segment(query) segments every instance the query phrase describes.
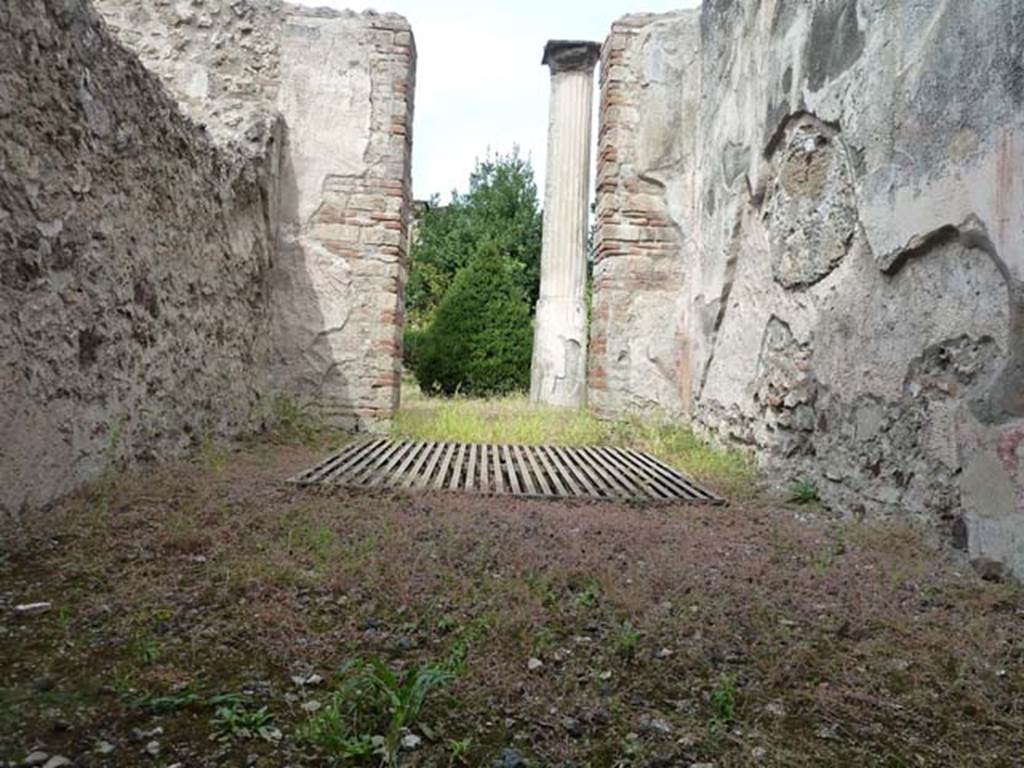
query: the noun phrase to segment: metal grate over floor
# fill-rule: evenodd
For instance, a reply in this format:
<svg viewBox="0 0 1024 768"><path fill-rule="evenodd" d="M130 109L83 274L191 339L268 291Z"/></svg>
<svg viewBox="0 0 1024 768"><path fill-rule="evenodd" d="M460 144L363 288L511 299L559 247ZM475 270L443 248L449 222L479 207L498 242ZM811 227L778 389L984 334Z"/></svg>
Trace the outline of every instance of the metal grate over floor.
<svg viewBox="0 0 1024 768"><path fill-rule="evenodd" d="M720 498L697 486L680 473L651 456L637 450L600 447L565 447L397 441L380 439L353 443L319 465L293 478L300 485L342 486L357 488L414 488L531 497L658 501L681 501L701 503L723 503Z"/></svg>

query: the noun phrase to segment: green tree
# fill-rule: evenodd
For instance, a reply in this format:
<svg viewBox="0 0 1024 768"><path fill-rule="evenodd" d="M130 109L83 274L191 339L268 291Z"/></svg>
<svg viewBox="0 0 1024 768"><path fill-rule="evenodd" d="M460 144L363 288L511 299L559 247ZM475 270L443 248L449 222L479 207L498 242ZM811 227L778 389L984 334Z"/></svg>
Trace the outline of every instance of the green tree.
<svg viewBox="0 0 1024 768"><path fill-rule="evenodd" d="M469 179L469 190L465 195L453 192L450 204L444 207L435 195L419 223L417 240L412 246L409 277L406 288L406 307L411 324L420 328L428 323L459 271L467 265L486 243L491 243L504 256L522 266L519 278L531 307L535 305L539 291L540 259L542 223L532 166L515 148L509 155L496 154L478 162Z"/></svg>
<svg viewBox="0 0 1024 768"><path fill-rule="evenodd" d="M528 389L533 337L530 305L524 288L523 265L502 253L493 242L486 242L468 265L459 271L436 311L433 321L418 339L415 374L423 391L451 394L489 395Z"/></svg>

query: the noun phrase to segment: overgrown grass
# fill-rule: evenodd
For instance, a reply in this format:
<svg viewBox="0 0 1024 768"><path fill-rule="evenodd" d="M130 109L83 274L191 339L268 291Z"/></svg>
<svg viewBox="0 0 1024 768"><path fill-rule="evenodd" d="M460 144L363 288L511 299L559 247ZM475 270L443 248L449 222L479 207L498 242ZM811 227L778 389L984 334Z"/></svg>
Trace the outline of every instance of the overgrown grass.
<svg viewBox="0 0 1024 768"><path fill-rule="evenodd" d="M265 433L273 443L299 443L312 447L343 440L343 434L338 430L326 425L323 415L313 406L307 403L302 403L283 394L278 394L269 400L265 406L262 418Z"/></svg>
<svg viewBox="0 0 1024 768"><path fill-rule="evenodd" d="M605 445L635 448L646 451L732 498L749 498L756 492L757 472L751 459L740 451L719 448L698 436L686 425L657 414L617 419L601 419L588 410L559 409L536 406L523 394L484 399L431 397L423 394L414 383L406 382L402 393L403 406L393 422L393 436L403 439L485 443L548 444L571 446L586 445Z"/></svg>
<svg viewBox="0 0 1024 768"><path fill-rule="evenodd" d="M516 394L484 399L454 396L449 398L427 396L413 383L405 382L402 392L402 408L395 417L393 429L396 436L408 439L437 440L479 443L498 443L580 445L599 443L606 440L607 428L597 417L585 411L543 408L531 405L526 395Z"/></svg>

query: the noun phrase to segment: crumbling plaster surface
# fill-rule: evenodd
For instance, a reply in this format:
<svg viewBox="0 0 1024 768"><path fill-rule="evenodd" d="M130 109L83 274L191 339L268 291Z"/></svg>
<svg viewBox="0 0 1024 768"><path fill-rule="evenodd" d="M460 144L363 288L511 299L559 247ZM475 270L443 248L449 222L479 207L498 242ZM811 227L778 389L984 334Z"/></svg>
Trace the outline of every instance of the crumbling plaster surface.
<svg viewBox="0 0 1024 768"><path fill-rule="evenodd" d="M895 3L873 0L708 1L699 12L622 19L613 29L605 48L602 137L620 118L609 98L658 101L632 114L634 125L600 145L599 179L615 172L614 194L599 193L593 336L610 340L592 356L591 401L611 412L643 406L675 412L727 439L750 445L783 483L812 479L828 502L845 514L908 514L933 523L938 532L977 558L990 558L1024 574L1024 344L1021 284L1024 268L1024 1ZM651 232L614 230L648 180L649 208L672 224L676 237L651 257ZM664 148L642 158L644 143ZM629 312L617 297L627 292Z"/></svg>
<svg viewBox="0 0 1024 768"><path fill-rule="evenodd" d="M398 404L401 367L401 340L411 198L411 156L415 55L411 29L402 17L389 14L343 15L289 11L282 44L279 108L288 127L280 201L282 222L274 281L279 355L274 378L303 397L319 404L322 412L338 425L372 427L391 417Z"/></svg>
<svg viewBox="0 0 1024 768"><path fill-rule="evenodd" d="M162 80L185 110L216 138L256 152L279 124L283 139L272 150L280 154L280 171L268 191L277 238L271 282L273 356L270 369L275 390L288 393L336 425L373 428L390 418L398 403L401 359L402 292L405 276L411 197L411 133L415 76L415 47L409 23L399 15L303 8L271 0L189 0L138 4L135 0L95 0L118 34Z"/></svg>
<svg viewBox="0 0 1024 768"><path fill-rule="evenodd" d="M269 134L249 152L213 144L205 133L183 116L155 77L112 37L91 6L80 0L9 0L0 9L0 430L0 512L10 516L44 504L121 460L171 455L204 439L246 431L259 421L265 400L269 318L266 301L273 237L265 191L275 172Z"/></svg>
<svg viewBox="0 0 1024 768"><path fill-rule="evenodd" d="M659 15L630 15L616 22L602 52L597 181L596 241L588 380L588 402L602 412L661 409L677 412L686 409L689 396L684 315L687 310L685 260L680 256L695 248L695 233L688 225L686 214L694 205L699 78L689 77L699 52L699 12Z"/></svg>
<svg viewBox="0 0 1024 768"><path fill-rule="evenodd" d="M251 140L258 140L264 126L275 119L275 104L280 81L280 44L285 18L283 4L274 0L92 0L120 41L137 53L148 69L157 74L170 91L184 112L206 128L217 143L238 142L244 147Z"/></svg>

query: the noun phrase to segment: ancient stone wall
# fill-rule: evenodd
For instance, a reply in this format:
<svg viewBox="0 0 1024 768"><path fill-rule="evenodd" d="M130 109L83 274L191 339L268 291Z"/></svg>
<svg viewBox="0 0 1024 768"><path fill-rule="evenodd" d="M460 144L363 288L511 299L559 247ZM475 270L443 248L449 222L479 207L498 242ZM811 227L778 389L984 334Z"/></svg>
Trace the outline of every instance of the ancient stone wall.
<svg viewBox="0 0 1024 768"><path fill-rule="evenodd" d="M398 15L302 8L271 0L202 0L180 3L138 3L133 0L95 0L118 34L162 80L189 114L207 126L214 138L255 152L279 122L283 130L281 174L270 194L277 244L271 281L274 389L289 393L337 425L365 427L389 418L398 404L403 293L411 199L411 135L415 73L415 48L409 24Z"/></svg>
<svg viewBox="0 0 1024 768"><path fill-rule="evenodd" d="M269 134L248 153L214 145L202 130L185 118L154 76L114 39L90 6L81 0L7 0L0 9L0 431L0 511L7 515L44 504L120 459L172 454L203 439L246 430L260 417L269 355L267 296L273 237L266 192L276 172Z"/></svg>
<svg viewBox="0 0 1024 768"><path fill-rule="evenodd" d="M1024 328L1021 281L1024 275L1024 1L893 3L876 0L714 1L698 13L626 18L614 26L605 48L594 312L591 400L607 411L661 407L753 449L783 483L811 479L828 502L845 514L908 514L930 522L952 543L1024 574Z"/></svg>
<svg viewBox="0 0 1024 768"><path fill-rule="evenodd" d="M275 106L280 80L280 44L285 18L282 2L271 0L188 0L173 2L166 0L92 0L118 39L138 54L148 69L159 75L185 113L207 128L217 142L238 142L244 147L259 138L262 126L275 118Z"/></svg>
<svg viewBox="0 0 1024 768"><path fill-rule="evenodd" d="M0 413L0 505L6 514L39 506L121 460L174 454L204 439L245 432L265 420L274 397L287 393L339 425L367 427L391 416L397 404L409 194L415 51L408 23L397 15L300 9L269 0L195 0L180 3L97 0L106 23L86 0L14 0L0 7Z"/></svg>

